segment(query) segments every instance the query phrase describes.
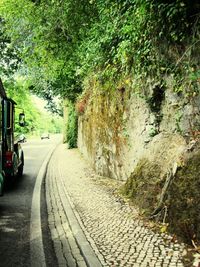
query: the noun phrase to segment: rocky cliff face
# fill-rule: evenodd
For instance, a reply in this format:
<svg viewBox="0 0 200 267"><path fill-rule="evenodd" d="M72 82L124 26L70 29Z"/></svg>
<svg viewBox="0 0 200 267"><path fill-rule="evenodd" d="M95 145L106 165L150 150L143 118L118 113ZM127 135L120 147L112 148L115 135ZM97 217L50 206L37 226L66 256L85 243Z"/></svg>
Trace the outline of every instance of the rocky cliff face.
<svg viewBox="0 0 200 267"><path fill-rule="evenodd" d="M134 170L138 163L143 158L147 158L151 161L155 161L155 157L159 159L159 163L164 170L171 167L176 160L177 162L186 148L186 141L192 139L198 126L199 112L199 100L196 96L187 99L170 90L170 83L168 88L164 90L156 86L148 91L151 93L146 97L135 93L131 93L130 88L123 87L115 91L115 93L104 93L96 88L92 88L92 94L86 105L85 113L79 116L79 123L78 146L83 155L89 160L99 174L121 180L127 180L130 175Z"/></svg>
<svg viewBox="0 0 200 267"><path fill-rule="evenodd" d="M106 93L96 87L90 88L90 95L84 103L84 111L79 116L78 146L84 157L88 159L96 171L101 175L125 181L123 191L144 212L163 221L168 221L175 231L179 233L181 232L187 240L192 239L192 236L200 237L200 229L196 226L200 225L198 211L194 208L200 205L198 197L196 184L200 183L198 174L200 170L198 162L199 156L198 141L200 132L199 129L200 114L199 110L200 104L200 98L196 93L185 95L185 94L173 92L170 79L165 81L167 85L165 89L156 85L149 88L148 93L142 95L135 92L128 86L122 86L115 90ZM191 202L196 204L192 209ZM191 213L193 216L186 216Z"/></svg>

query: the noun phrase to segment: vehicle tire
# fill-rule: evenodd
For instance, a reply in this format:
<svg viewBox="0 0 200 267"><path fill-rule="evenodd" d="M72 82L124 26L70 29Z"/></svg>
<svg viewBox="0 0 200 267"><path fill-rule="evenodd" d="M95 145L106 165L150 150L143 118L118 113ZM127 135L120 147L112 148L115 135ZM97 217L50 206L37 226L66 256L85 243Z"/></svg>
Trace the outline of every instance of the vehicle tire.
<svg viewBox="0 0 200 267"><path fill-rule="evenodd" d="M24 161L24 156L22 152L21 161L22 163L21 164L18 168L18 172L17 173L18 177L21 177L23 175Z"/></svg>
<svg viewBox="0 0 200 267"><path fill-rule="evenodd" d="M0 191L0 196L3 196L4 190L4 184L2 184Z"/></svg>

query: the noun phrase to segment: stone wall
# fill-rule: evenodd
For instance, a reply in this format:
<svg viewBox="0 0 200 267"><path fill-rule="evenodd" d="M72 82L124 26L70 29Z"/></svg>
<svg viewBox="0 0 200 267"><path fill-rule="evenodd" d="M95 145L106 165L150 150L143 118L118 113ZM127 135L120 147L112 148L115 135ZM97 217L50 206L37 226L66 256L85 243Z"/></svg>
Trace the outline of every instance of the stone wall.
<svg viewBox="0 0 200 267"><path fill-rule="evenodd" d="M121 180L127 180L141 159L148 158L151 162L158 158L161 169L165 170L172 167L175 161L179 161L187 146L186 141L189 142L198 126L199 114L199 99L196 97L186 98L179 94L173 92L170 86L170 80L168 80L168 87L163 93L161 100L155 98L160 95L155 93L155 90L160 90L160 88L154 87L149 90L149 95L145 97L130 90L130 88L123 87L112 93L105 93L96 88L92 88L92 92L84 113L79 116L78 146L84 157L88 159L96 171L101 175L110 177ZM160 105L159 109L154 108Z"/></svg>

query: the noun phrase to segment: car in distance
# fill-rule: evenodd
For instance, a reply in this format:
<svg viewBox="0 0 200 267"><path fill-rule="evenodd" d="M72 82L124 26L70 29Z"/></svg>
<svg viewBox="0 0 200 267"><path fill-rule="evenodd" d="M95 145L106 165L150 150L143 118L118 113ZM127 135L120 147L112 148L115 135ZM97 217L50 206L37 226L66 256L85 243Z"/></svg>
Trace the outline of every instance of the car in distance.
<svg viewBox="0 0 200 267"><path fill-rule="evenodd" d="M41 136L41 140L45 139L49 139L50 138L49 133L43 133Z"/></svg>

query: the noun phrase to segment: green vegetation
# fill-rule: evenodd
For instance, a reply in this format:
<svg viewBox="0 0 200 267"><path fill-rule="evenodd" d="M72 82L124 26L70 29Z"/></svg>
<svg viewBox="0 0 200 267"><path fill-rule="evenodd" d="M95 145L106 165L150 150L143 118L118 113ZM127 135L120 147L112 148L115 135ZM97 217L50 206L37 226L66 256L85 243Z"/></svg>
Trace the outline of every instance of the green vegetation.
<svg viewBox="0 0 200 267"><path fill-rule="evenodd" d="M27 88L23 83L22 81L15 82L13 81L8 81L3 83L8 97L12 98L17 104L16 106L16 110L15 114L16 118L16 122L15 129L16 133L20 133L21 132L26 133L30 133L34 131L39 126L38 123L38 119L40 116L38 109L36 108L32 102ZM24 110L26 117L26 126L24 127L20 127L17 122L18 122L18 115Z"/></svg>
<svg viewBox="0 0 200 267"><path fill-rule="evenodd" d="M137 166L134 171L130 176L122 190L122 193L133 200L134 204L135 204L140 207L140 208L145 214L149 215L155 210L157 203L158 199L157 198L158 193L160 192L162 188L162 184L160 180L160 177L161 169L159 165L155 163L150 162L148 159L142 159L137 165Z"/></svg>
<svg viewBox="0 0 200 267"><path fill-rule="evenodd" d="M56 133L60 133L62 128L62 118L50 115L46 112L41 112L33 101L28 88L28 84L22 80L16 81L8 81L4 83L5 88L6 90L7 96L13 99L17 103L16 108L15 117L16 115L16 119L15 129L16 135L21 133L25 133L31 135L38 135L44 132ZM18 116L24 110L26 118L26 123L25 127L20 127L17 122L18 122Z"/></svg>
<svg viewBox="0 0 200 267"><path fill-rule="evenodd" d="M160 205L158 204L161 197L161 194L164 189L167 178L162 176L162 168L155 162L145 159L141 159L121 190L122 194L131 199L131 201L139 207L141 213L149 217L154 218L158 221L166 223L170 232L175 233L185 242L192 245L192 242L199 245L200 235L200 223L199 210L200 202L198 193L200 182L200 170L199 166L200 156L199 143L192 152L190 152L185 156L184 161L180 166L178 166L176 174L171 176L171 180Z"/></svg>
<svg viewBox="0 0 200 267"><path fill-rule="evenodd" d="M198 195L198 191L200 184L200 170L199 166L200 158L199 145L194 151L189 153L185 162L184 166L178 170L168 193L168 197L166 201L166 205L168 206L168 218L170 229L176 232L179 236L183 237L185 241L191 244L192 240L196 243L200 241L200 218L199 214L200 200Z"/></svg>
<svg viewBox="0 0 200 267"><path fill-rule="evenodd" d="M192 6L188 0L157 0L125 0L121 1L107 0L83 0L49 1L39 0L35 1L25 0L2 0L0 5L1 31L1 47L4 60L10 57L16 58L13 68L19 67L17 58L21 60L20 66L21 74L25 74L30 83L30 90L45 98L52 104L54 95L59 95L70 100L73 104L84 89L84 80L95 75L104 90L114 88L118 81L129 75L136 81L133 89L139 88L140 94L144 95L148 101L151 97L151 88L156 92L156 88L165 89L164 80L166 76L172 76L174 83L173 88L178 94L183 93L187 98L199 93L199 80L200 76L199 67L200 48L199 43L199 0L194 0ZM150 107L158 108L150 101ZM6 75L6 70L0 72ZM11 60L8 64L12 68ZM159 116L160 121L163 116Z"/></svg>
<svg viewBox="0 0 200 267"><path fill-rule="evenodd" d="M6 33L5 28L5 20L0 17L0 57L1 61L0 68L0 77L3 75L9 76L13 74L17 69L19 64L20 64L20 59L18 54L17 53L17 49L14 48L11 44L11 43L10 39Z"/></svg>
<svg viewBox="0 0 200 267"><path fill-rule="evenodd" d="M66 140L67 143L69 148L73 148L77 147L77 142L78 124L78 118L75 109L74 105L70 102L68 104L68 119L69 121L67 125Z"/></svg>
<svg viewBox="0 0 200 267"><path fill-rule="evenodd" d="M162 86L162 76L173 74L177 82L175 88L179 91L183 80L187 83L195 83L199 77L198 63L199 59L199 30L198 17L199 5L197 0L191 6L189 1L174 0L169 3L164 0L157 1L151 0L146 1L136 0L117 1L108 0L102 1L98 0L94 1L51 1L3 0L0 9L0 14L6 20L5 31L11 39L12 46L20 51L20 57L24 60L23 65L28 68L33 90L38 91L43 95L47 93L59 94L74 102L77 96L82 90L82 81L93 71L99 75L100 81L104 83L108 80L118 80L123 73L132 73L140 81L144 81L147 77L151 78L151 83L157 82ZM194 59L192 63L190 58Z"/></svg>

